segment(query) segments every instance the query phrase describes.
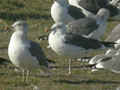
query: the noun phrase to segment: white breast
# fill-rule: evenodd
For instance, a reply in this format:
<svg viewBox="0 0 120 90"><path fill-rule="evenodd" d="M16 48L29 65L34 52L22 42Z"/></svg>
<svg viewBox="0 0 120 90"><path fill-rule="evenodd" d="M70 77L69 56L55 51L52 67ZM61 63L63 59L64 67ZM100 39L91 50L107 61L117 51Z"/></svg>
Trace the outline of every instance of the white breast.
<svg viewBox="0 0 120 90"><path fill-rule="evenodd" d="M67 23L74 20L68 13L68 11L66 7L63 7L59 5L59 4L55 2L52 6L51 9L51 15L53 19L56 23L63 22L63 23Z"/></svg>
<svg viewBox="0 0 120 90"><path fill-rule="evenodd" d="M19 39L21 38L16 37L16 33L14 33L11 38L8 49L8 55L12 63L18 67L25 68L32 68L34 67L32 66L37 67L38 63L37 59L36 61L35 58L31 56L29 50L28 51L29 46L29 42L25 42L21 40Z"/></svg>
<svg viewBox="0 0 120 90"><path fill-rule="evenodd" d="M57 33L53 31L52 31L49 36L49 40L48 41L50 46L56 53L60 54L62 50L63 46L63 41L64 35L60 36L62 35L59 35L59 33Z"/></svg>
<svg viewBox="0 0 120 90"><path fill-rule="evenodd" d="M64 33L62 36L61 33L57 32L56 34L54 31L50 33L48 43L49 41L49 44L53 51L54 51L58 54L66 57L78 58L84 56L82 55L86 54L86 50L85 52L83 48L68 44L65 43L64 40L65 42L64 35L65 37Z"/></svg>

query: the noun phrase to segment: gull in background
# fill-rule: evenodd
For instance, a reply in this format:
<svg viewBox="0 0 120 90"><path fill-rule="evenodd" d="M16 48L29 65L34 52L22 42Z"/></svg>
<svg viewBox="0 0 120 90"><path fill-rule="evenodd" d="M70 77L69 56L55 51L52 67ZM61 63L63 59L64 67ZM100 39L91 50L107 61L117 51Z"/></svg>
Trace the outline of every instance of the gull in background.
<svg viewBox="0 0 120 90"><path fill-rule="evenodd" d="M93 16L94 15L90 12L79 6L80 7L76 7L68 4L67 0L55 0L51 7L51 16L55 23L60 23L61 22L66 24L74 20L75 20L85 17L89 16Z"/></svg>
<svg viewBox="0 0 120 90"><path fill-rule="evenodd" d="M115 26L110 34L105 41L113 41L111 42L116 41L114 42L119 43L115 45L115 49L113 50L114 49L110 49L105 53L106 55L110 53L118 50L119 48L120 50L120 24L119 24Z"/></svg>
<svg viewBox="0 0 120 90"><path fill-rule="evenodd" d="M95 14L96 14L98 9L100 9L100 7L97 3L96 0L91 0L93 1L89 0L90 1L86 0L68 0L69 4L75 6L80 6ZM104 1L106 0L102 0Z"/></svg>
<svg viewBox="0 0 120 90"><path fill-rule="evenodd" d="M65 24L61 23L56 23L58 24L54 24L51 28L52 32L49 35L48 41L50 46L54 52L55 51L58 54L62 56L64 56L68 58L72 58L70 59L69 60L69 74L71 74L71 59L75 59L88 56L92 56L90 54L91 52L95 52L101 50L107 49L109 48L113 48L115 43L113 42L108 42L100 41L86 37L85 37L81 35L70 33L65 32L67 31L67 28Z"/></svg>
<svg viewBox="0 0 120 90"><path fill-rule="evenodd" d="M105 9L106 8L102 8L98 11L97 15L91 17L91 16L76 20L73 21L68 24L67 23L68 30L67 28L68 32L76 34L83 35L90 38L100 40L102 36L103 36L105 31L106 31L107 25L107 21L109 17L109 10ZM83 57L85 58L81 58L78 60L85 62L83 61L87 61L88 62L90 58L88 56L87 58Z"/></svg>
<svg viewBox="0 0 120 90"><path fill-rule="evenodd" d="M106 41L117 41L120 37L120 24L119 24L115 26L106 39Z"/></svg>
<svg viewBox="0 0 120 90"><path fill-rule="evenodd" d="M102 64L105 63L106 66L106 64L111 62L111 63L115 61L111 61L115 59L117 62L117 57L119 57L120 53L119 55L120 49L120 24L119 24L116 26L115 27L107 38L106 41L109 42L113 42L114 41L118 44L115 44L115 49L110 49L105 52L105 54L96 55L96 56L92 58L89 62L89 64L93 65L93 64L97 65L95 67L93 67L92 71L98 71L96 67L97 66L98 68L100 67L98 67L100 62L100 66L102 61ZM107 62L105 61L107 57L108 58L111 57L111 60L110 58ZM114 59L112 59L113 56ZM104 64L103 67L104 69Z"/></svg>
<svg viewBox="0 0 120 90"><path fill-rule="evenodd" d="M102 54L104 55L99 55L91 59L92 60L88 63L91 64L96 70L100 69L104 69L109 70L116 73L120 73L120 49L114 54L110 55L106 55Z"/></svg>
<svg viewBox="0 0 120 90"><path fill-rule="evenodd" d="M94 14L95 14L100 10L98 9L104 8L108 9L110 11L110 15L111 17L116 16L119 14L119 9L112 3L111 3L107 0L68 0L70 5L76 6L77 7L81 7L85 9L85 10L90 12ZM113 0L116 1L118 0Z"/></svg>
<svg viewBox="0 0 120 90"><path fill-rule="evenodd" d="M97 15L91 17L87 17L80 19L70 22L67 26L69 27L68 32L69 32L81 35L85 35L87 37L95 39L99 39L103 36L106 29L107 23L107 21L109 17L109 10L105 9L106 8L102 8L98 11Z"/></svg>
<svg viewBox="0 0 120 90"><path fill-rule="evenodd" d="M34 69L39 68L43 71L49 73L49 61L45 56L43 51L39 44L30 40L28 40L27 35L28 29L28 25L25 21L19 20L21 21L17 21L11 26L14 28L14 32L11 37L10 40L8 50L8 55L10 59L10 60L16 67L20 68L23 72L23 79L24 81L27 80L30 73L30 71L32 71Z"/></svg>

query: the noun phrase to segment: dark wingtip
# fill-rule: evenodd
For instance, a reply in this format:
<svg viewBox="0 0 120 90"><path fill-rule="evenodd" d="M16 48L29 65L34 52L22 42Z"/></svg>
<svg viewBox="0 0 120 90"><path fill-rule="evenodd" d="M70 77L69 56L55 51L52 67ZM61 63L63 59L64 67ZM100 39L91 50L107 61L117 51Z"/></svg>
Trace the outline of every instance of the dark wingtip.
<svg viewBox="0 0 120 90"><path fill-rule="evenodd" d="M105 45L104 46L111 48L115 48L115 44L119 44L115 42L101 42Z"/></svg>
<svg viewBox="0 0 120 90"><path fill-rule="evenodd" d="M105 62L108 61L112 59L112 57L106 57L102 59L101 62Z"/></svg>

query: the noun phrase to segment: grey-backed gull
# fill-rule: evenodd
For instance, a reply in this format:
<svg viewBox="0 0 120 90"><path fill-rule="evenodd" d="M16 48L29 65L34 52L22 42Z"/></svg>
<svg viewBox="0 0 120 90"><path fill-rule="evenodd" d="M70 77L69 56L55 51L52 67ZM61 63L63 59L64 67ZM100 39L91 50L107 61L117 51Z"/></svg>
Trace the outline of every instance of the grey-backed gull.
<svg viewBox="0 0 120 90"><path fill-rule="evenodd" d="M78 6L82 7L88 11L94 14L95 14L100 10L98 9L104 8L108 9L110 12L110 16L113 16L111 17L118 15L119 13L119 9L114 5L112 4L114 3L111 3L107 0L68 0L70 5L77 6L78 8ZM115 0L113 1L117 1L119 0Z"/></svg>
<svg viewBox="0 0 120 90"><path fill-rule="evenodd" d="M48 60L45 56L43 51L39 44L30 40L28 40L27 35L28 29L28 25L25 21L19 20L21 21L17 21L11 26L14 28L14 32L11 37L8 49L8 53L10 60L15 66L20 68L23 72L23 80L26 80L28 77L31 70L34 69L39 68L44 71L49 72L48 67L49 65ZM26 74L26 78L25 76Z"/></svg>
<svg viewBox="0 0 120 90"><path fill-rule="evenodd" d="M79 6L78 7L74 6L68 4L67 0L55 0L51 7L51 15L52 17L55 22L56 23L60 23L60 22L68 24L66 23L68 23L74 20L75 20L85 17L89 16L93 16L94 15L90 12Z"/></svg>
<svg viewBox="0 0 120 90"><path fill-rule="evenodd" d="M69 58L75 59L88 56L92 56L90 54L91 52L95 52L99 50L102 50L114 47L114 44L116 43L112 42L108 42L100 41L86 37L85 37L81 35L70 33L65 32L67 31L67 28L65 24L61 23L56 23L58 24L54 24L51 29L52 31L49 35L48 41L50 46L54 52L55 51L58 54ZM71 74L71 59L69 61L69 74Z"/></svg>
<svg viewBox="0 0 120 90"><path fill-rule="evenodd" d="M98 12L96 16L90 17L86 17L81 19L75 20L69 23L68 25L69 29L68 30L69 32L81 35L86 35L88 37L96 39L100 39L101 37L102 36L103 36L106 29L107 23L107 21L109 17L109 11L107 9L103 8L101 8Z"/></svg>

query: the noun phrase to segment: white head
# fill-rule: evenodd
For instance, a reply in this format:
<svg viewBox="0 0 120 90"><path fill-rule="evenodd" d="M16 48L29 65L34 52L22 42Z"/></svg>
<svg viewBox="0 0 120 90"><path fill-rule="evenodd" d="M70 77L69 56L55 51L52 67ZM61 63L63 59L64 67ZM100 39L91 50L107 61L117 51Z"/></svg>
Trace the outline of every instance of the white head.
<svg viewBox="0 0 120 90"><path fill-rule="evenodd" d="M109 18L110 14L109 10L105 9L106 8L101 8L98 12L97 14L98 18L102 19L103 20L107 20Z"/></svg>
<svg viewBox="0 0 120 90"><path fill-rule="evenodd" d="M78 3L82 0L68 0L68 1L70 5L74 5L75 6L80 4Z"/></svg>
<svg viewBox="0 0 120 90"><path fill-rule="evenodd" d="M13 27L15 31L22 31L26 32L28 29L28 23L27 25L26 21L20 20L18 21L17 21L11 26Z"/></svg>
<svg viewBox="0 0 120 90"><path fill-rule="evenodd" d="M67 0L56 0L54 1L58 3L62 6L67 6L68 4Z"/></svg>

